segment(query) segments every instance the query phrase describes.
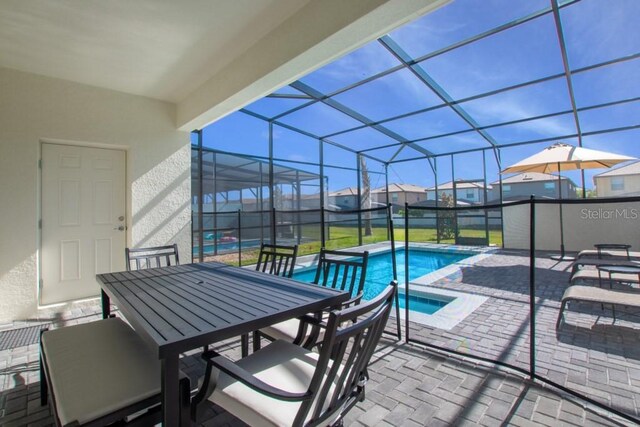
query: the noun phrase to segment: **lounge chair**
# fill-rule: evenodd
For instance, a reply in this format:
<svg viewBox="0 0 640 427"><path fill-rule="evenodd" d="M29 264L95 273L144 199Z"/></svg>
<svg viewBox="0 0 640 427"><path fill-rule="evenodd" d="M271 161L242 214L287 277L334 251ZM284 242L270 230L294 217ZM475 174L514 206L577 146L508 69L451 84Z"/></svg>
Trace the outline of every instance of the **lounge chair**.
<svg viewBox="0 0 640 427"><path fill-rule="evenodd" d="M640 278L638 274L613 273L610 278L608 274L600 271L597 269L581 269L572 274L570 280L571 285L575 285L578 281L596 281L599 283L602 281L612 281L622 283L629 283L640 284ZM610 262L602 265L612 265ZM621 265L628 265L628 262Z"/></svg>
<svg viewBox="0 0 640 427"><path fill-rule="evenodd" d="M564 317L564 311L569 301L581 301L598 303L603 304L611 304L613 307L613 316L615 322L615 305L622 305L634 307L640 307L640 293L635 292L621 291L606 289L590 286L581 286L575 285L567 288L562 298L562 302L556 325L556 330L558 329Z"/></svg>
<svg viewBox="0 0 640 427"><path fill-rule="evenodd" d="M332 288L348 291L352 298L345 302L342 307L359 304L362 297L366 276L368 260L368 251L361 252L331 251L322 249L313 283ZM328 313L324 312L322 320L318 316L318 324L312 327L309 323L305 324L298 319L292 319L261 329L253 333L253 350L257 351L260 347L260 338L264 337L270 340L284 340L310 348L322 339L323 330L322 325L326 324Z"/></svg>
<svg viewBox="0 0 640 427"><path fill-rule="evenodd" d="M600 259L605 258L624 258L628 260L640 260L640 252L634 251L630 251L631 245L623 244L604 243L604 244L595 244L596 249L581 250L575 259L586 258L596 258Z"/></svg>
<svg viewBox="0 0 640 427"><path fill-rule="evenodd" d="M609 265L619 266L632 265L640 266L640 261L629 260L625 257L594 258L586 257L578 258L572 263L571 276L572 276L583 268L588 266L595 267Z"/></svg>
<svg viewBox="0 0 640 427"><path fill-rule="evenodd" d="M368 380L367 367L379 341L390 313L397 284L393 281L379 296L362 304L330 313L327 324L324 344L317 353L283 340L276 341L236 363L212 351L202 355L208 364L202 386L192 403L192 419L196 422L198 405L206 399L226 410L247 424L254 426L297 426L340 425L345 413L365 397L365 385Z"/></svg>

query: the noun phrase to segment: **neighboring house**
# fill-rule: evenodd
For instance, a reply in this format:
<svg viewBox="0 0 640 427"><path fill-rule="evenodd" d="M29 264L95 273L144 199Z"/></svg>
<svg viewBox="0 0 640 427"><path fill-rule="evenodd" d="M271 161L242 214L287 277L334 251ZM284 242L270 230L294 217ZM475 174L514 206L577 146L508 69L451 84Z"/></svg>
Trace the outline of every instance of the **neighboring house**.
<svg viewBox="0 0 640 427"><path fill-rule="evenodd" d="M456 180L456 196L458 201L463 201L472 204L480 204L484 203L484 185L480 182L466 182L462 181L458 182ZM439 185L438 185L437 189L438 196L440 199L443 193L449 196L453 196L453 180ZM436 190L435 186L427 189L428 200L435 200ZM491 186L487 186L487 191L491 191Z"/></svg>
<svg viewBox="0 0 640 427"><path fill-rule="evenodd" d="M329 209L356 209L358 206L358 191L356 187L349 187L330 193L329 194Z"/></svg>
<svg viewBox="0 0 640 427"><path fill-rule="evenodd" d="M640 194L640 161L636 161L607 171L594 176L594 184L596 188L596 193L597 197L632 196Z"/></svg>
<svg viewBox="0 0 640 427"><path fill-rule="evenodd" d="M404 205L405 203L412 204L426 200L427 197L426 188L418 185L409 184L389 183L389 202L393 205ZM387 203L386 187L380 187L372 190L372 202L384 205Z"/></svg>
<svg viewBox="0 0 640 427"><path fill-rule="evenodd" d="M301 194L298 201L298 197L294 195L287 195L283 196L282 201L282 210L295 210L299 209L303 210L310 209L320 209L320 194Z"/></svg>
<svg viewBox="0 0 640 427"><path fill-rule="evenodd" d="M503 179L502 183L503 199L511 201L516 200L526 199L533 195L539 198L558 198L558 175L533 172L528 172L511 176ZM562 184L562 199L568 199L577 198L577 188L573 181L568 178L563 176L560 180ZM489 199L494 202L500 200L500 181L496 181L492 183L493 188Z"/></svg>

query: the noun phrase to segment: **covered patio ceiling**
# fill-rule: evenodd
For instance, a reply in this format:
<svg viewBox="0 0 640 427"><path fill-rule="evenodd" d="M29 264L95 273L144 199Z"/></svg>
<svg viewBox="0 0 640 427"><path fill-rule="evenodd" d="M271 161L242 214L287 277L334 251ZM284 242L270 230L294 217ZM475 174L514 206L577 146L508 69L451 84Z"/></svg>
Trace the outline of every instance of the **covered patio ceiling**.
<svg viewBox="0 0 640 427"><path fill-rule="evenodd" d="M335 0L312 1L308 0L189 0L181 2L165 2L153 0L126 1L72 0L33 0L28 2L9 0L0 5L0 67L11 69L165 101L175 105L174 126L183 132L202 127L271 92L286 83L412 19L444 4L448 0L365 0L354 2Z"/></svg>
<svg viewBox="0 0 640 427"><path fill-rule="evenodd" d="M582 146L586 138L597 135L638 130L640 126L640 31L630 17L640 14L640 3L627 0L612 4L591 0L544 0L477 3L457 0L383 37L247 106L240 112L386 164L472 152L492 150L499 165L501 148L560 141Z"/></svg>

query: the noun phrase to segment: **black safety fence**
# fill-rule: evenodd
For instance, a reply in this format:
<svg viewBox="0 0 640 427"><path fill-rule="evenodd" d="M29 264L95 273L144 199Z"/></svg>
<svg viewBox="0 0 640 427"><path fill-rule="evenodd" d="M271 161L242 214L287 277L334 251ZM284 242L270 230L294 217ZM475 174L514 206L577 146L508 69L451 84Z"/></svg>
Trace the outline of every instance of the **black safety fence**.
<svg viewBox="0 0 640 427"><path fill-rule="evenodd" d="M632 422L637 422L635 398L640 391L640 302L640 252L633 252L640 244L640 198L568 200L534 199L492 205L441 207L404 206L397 214L391 214L391 206L364 210L313 209L296 211L272 210L245 212L239 211L202 214L202 228L194 221L194 260L218 260L236 265L249 265L256 262L260 243L299 244L301 255L318 253L321 247L333 249L350 248L375 243L388 244L392 261L386 271L387 280L396 279L400 282L399 302L388 326L389 333L404 339L436 350L508 368L581 398ZM582 252L576 263L571 259Z"/></svg>
<svg viewBox="0 0 640 427"><path fill-rule="evenodd" d="M335 249L343 249L390 240L390 207L379 207L370 209L354 210L336 210L326 209L246 211L242 210L204 213L193 216L193 261L209 261L214 260L236 265L248 265L256 262L261 244L266 243L289 245L298 244L300 256L319 253L320 248ZM198 220L202 217L202 227Z"/></svg>
<svg viewBox="0 0 640 427"><path fill-rule="evenodd" d="M402 219L396 222L396 237L402 228L403 246L397 251L401 305L403 309L405 340L437 350L505 367L579 397L587 402L632 422L638 422L635 396L640 392L640 349L637 345L640 335L640 253L632 250L640 245L640 197L628 198L555 200L535 199L493 205L446 207L427 207L405 206Z"/></svg>

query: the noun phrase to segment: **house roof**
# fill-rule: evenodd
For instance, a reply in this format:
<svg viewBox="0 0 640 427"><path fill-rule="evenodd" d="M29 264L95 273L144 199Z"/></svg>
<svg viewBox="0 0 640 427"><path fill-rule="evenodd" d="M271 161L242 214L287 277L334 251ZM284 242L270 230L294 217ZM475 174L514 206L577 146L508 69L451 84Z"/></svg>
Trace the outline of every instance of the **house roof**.
<svg viewBox="0 0 640 427"><path fill-rule="evenodd" d="M501 184L511 184L532 182L536 182L557 181L559 176L550 174L534 172L527 172L514 175L503 179ZM499 185L500 181L499 180L492 183L494 185ZM568 178L564 176L561 176L561 180L567 180ZM572 182L571 180L568 181Z"/></svg>
<svg viewBox="0 0 640 427"><path fill-rule="evenodd" d="M339 196L357 196L358 193L357 188L353 187L348 187L331 193L328 195L334 197Z"/></svg>
<svg viewBox="0 0 640 427"><path fill-rule="evenodd" d="M640 174L640 161L635 161L606 171L601 173L594 176L594 178L614 176L635 175Z"/></svg>
<svg viewBox="0 0 640 427"><path fill-rule="evenodd" d="M458 182L456 180L456 189L471 189L476 188L481 189L485 188L483 184L479 182L466 182L462 181ZM453 181L449 181L449 182L438 184L438 191L442 190L446 190L453 189ZM434 186L427 189L429 191L435 191L436 187ZM489 189L492 187L488 184L487 188Z"/></svg>
<svg viewBox="0 0 640 427"><path fill-rule="evenodd" d="M389 193L400 192L413 192L424 193L427 189L427 188L420 186L412 184L394 183L389 183ZM372 190L372 193L385 193L387 188L383 186Z"/></svg>

